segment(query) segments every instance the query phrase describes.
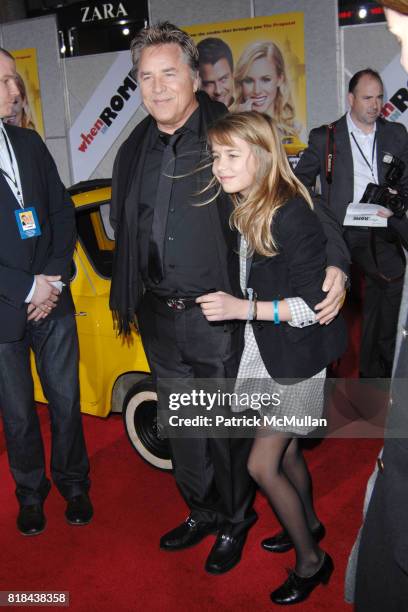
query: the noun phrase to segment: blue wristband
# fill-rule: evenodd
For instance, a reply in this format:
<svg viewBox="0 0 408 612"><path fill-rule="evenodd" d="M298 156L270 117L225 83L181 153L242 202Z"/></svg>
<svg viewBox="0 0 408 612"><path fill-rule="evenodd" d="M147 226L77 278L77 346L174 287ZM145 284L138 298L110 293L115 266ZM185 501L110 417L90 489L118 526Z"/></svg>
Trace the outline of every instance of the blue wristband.
<svg viewBox="0 0 408 612"><path fill-rule="evenodd" d="M277 300L275 300L272 302L273 306L273 321L275 325L276 325L280 324L279 311L279 301Z"/></svg>

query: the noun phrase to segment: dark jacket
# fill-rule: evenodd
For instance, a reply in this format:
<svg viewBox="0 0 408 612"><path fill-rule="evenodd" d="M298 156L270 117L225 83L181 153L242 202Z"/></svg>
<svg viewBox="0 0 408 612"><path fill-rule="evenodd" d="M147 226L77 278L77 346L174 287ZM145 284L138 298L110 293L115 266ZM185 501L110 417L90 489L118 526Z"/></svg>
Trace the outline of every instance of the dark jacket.
<svg viewBox="0 0 408 612"><path fill-rule="evenodd" d="M63 282L69 283L70 269L76 238L74 206L59 177L54 161L38 134L32 130L4 125L11 142L18 165L22 185L25 207L35 207L41 230L41 236L21 240L14 215L19 206L5 178L0 175L0 198L2 210L0 228L0 342L16 341L23 337L27 316L27 306L25 300L32 286L35 274L61 275ZM50 316L59 316L72 310L72 300L67 287L59 299L58 305Z"/></svg>
<svg viewBox="0 0 408 612"><path fill-rule="evenodd" d="M318 218L303 199L297 197L287 202L278 212L273 222L273 234L279 244L279 253L273 257L266 257L255 254L252 260L247 284L257 292L259 301L271 301L291 297L301 297L312 310L326 295L321 288L325 277L326 255L326 239ZM314 375L340 356L345 351L347 343L347 334L343 319L339 316L329 325L313 325L303 328L295 328L284 322L277 325L270 321L258 321L253 323L254 334L262 357L269 374L274 378L307 378Z"/></svg>
<svg viewBox="0 0 408 612"><path fill-rule="evenodd" d="M308 148L304 151L294 173L305 186L314 188L317 176L320 177L323 202L327 204L334 213L340 226L342 226L348 204L353 201L354 187L354 179L353 160L346 114L335 123L334 138L334 160L332 184L328 184L326 178L326 162L328 151L328 144L327 126L323 125L310 131ZM406 168L402 181L403 186L408 187L408 137L406 129L402 124L389 122L382 119L377 119L377 166L379 183L383 182L387 166L383 161L384 153L390 153L397 156L405 162Z"/></svg>

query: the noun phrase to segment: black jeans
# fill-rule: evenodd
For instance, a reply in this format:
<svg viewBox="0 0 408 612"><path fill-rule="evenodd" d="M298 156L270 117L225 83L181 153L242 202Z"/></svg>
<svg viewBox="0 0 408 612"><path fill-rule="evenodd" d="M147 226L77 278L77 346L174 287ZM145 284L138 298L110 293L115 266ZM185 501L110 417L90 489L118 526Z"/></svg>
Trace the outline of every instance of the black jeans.
<svg viewBox="0 0 408 612"><path fill-rule="evenodd" d="M28 322L24 338L18 342L0 343L0 402L10 468L16 484L16 496L22 505L41 503L46 497L51 486L46 476L44 449L34 400L33 385L30 364L30 346L35 354L36 364L45 395L49 403L52 436L51 469L52 478L62 496L68 499L89 490L89 465L83 433L80 410L78 370L78 342L75 319L72 313L58 318L47 318L37 322Z"/></svg>

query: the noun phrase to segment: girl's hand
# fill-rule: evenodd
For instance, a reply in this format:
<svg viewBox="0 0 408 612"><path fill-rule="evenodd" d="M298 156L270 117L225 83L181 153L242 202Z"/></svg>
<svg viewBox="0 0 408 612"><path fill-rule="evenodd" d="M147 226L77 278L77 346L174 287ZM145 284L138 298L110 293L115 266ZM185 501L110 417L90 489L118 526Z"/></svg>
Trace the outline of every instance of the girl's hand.
<svg viewBox="0 0 408 612"><path fill-rule="evenodd" d="M247 318L249 308L249 304L248 300L240 299L221 291L212 293L201 296L196 299L196 303L200 305L204 316L210 322L215 321L232 320L236 319L241 320L246 320Z"/></svg>

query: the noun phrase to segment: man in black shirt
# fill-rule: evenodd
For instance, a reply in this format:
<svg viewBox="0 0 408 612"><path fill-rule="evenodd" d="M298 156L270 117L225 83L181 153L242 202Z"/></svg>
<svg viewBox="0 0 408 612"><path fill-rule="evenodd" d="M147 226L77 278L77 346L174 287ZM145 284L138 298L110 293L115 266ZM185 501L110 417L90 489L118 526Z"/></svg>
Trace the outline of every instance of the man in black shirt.
<svg viewBox="0 0 408 612"><path fill-rule="evenodd" d="M212 177L210 167L201 172L193 172L208 156L206 145L206 126L227 111L226 107L198 90L198 51L190 37L170 23L163 23L140 32L132 42L132 58L148 117L138 125L119 151L114 167L111 222L115 229L116 247L110 303L119 323L119 330L127 334L136 315L154 379L230 378L235 377L239 360L235 339L239 323L208 323L195 301L198 296L218 290L239 294L237 244L236 236L229 228L230 202L225 196L218 196L217 201L207 206L197 206L205 197L197 195ZM247 531L257 518L252 506L253 490L246 466L251 440L212 438L177 438L170 441L176 481L190 510L188 519L161 538L160 547L166 550L177 550L196 544L211 532L219 533L206 564L209 573L223 573L239 562ZM334 270L334 289L323 312L323 321L337 313L339 297L342 293L343 272Z"/></svg>

